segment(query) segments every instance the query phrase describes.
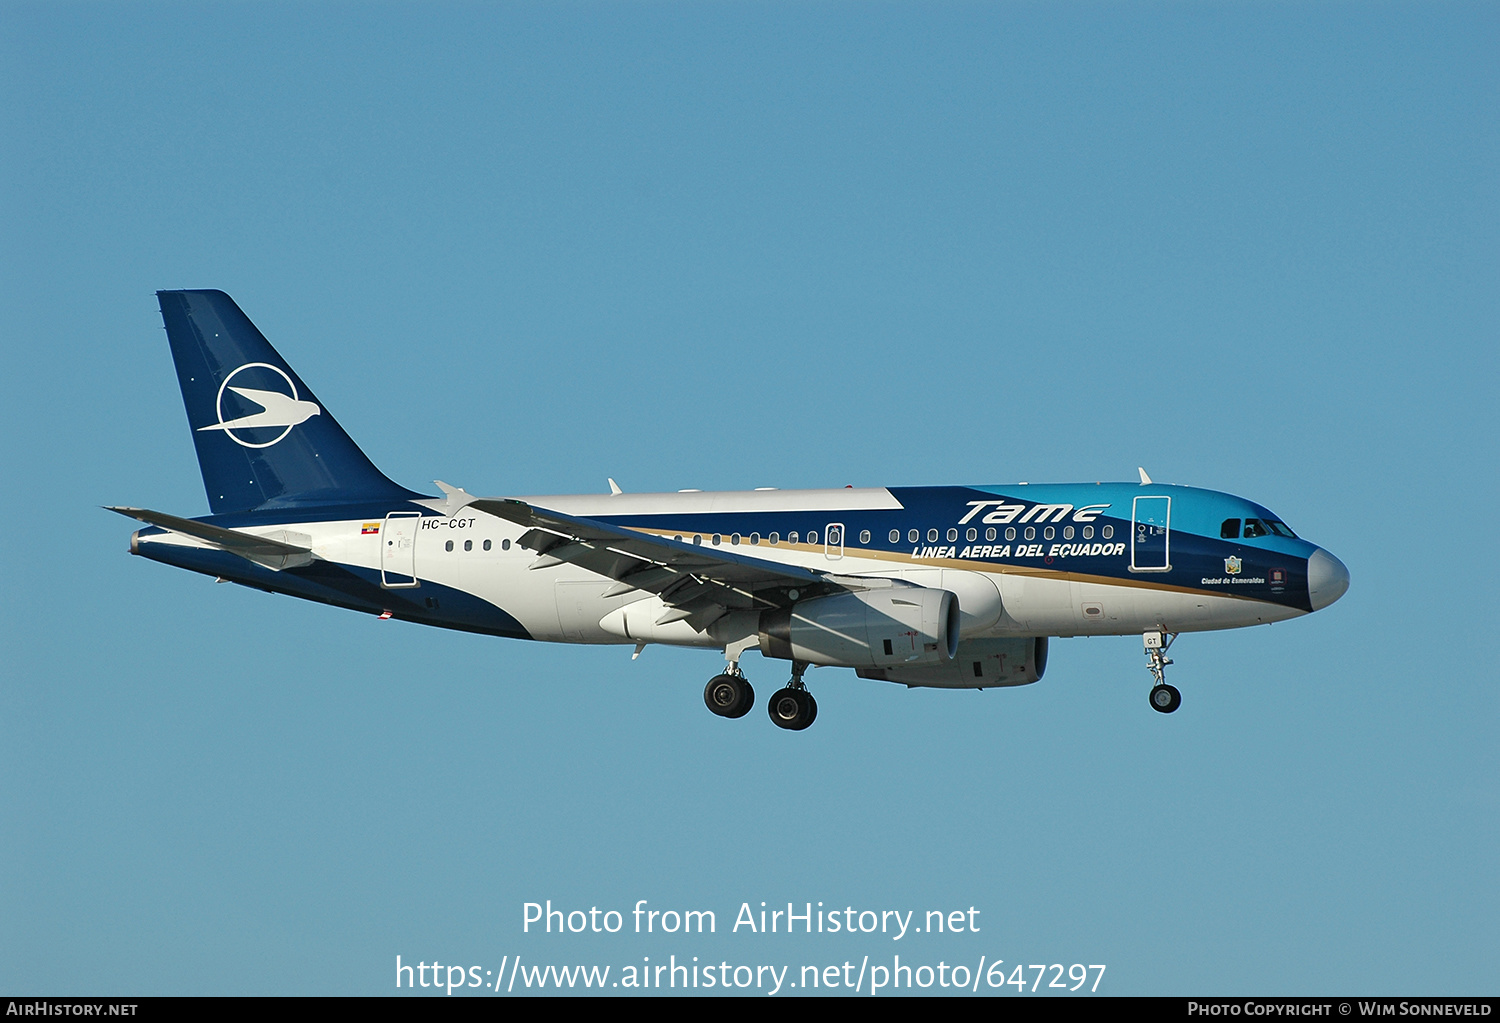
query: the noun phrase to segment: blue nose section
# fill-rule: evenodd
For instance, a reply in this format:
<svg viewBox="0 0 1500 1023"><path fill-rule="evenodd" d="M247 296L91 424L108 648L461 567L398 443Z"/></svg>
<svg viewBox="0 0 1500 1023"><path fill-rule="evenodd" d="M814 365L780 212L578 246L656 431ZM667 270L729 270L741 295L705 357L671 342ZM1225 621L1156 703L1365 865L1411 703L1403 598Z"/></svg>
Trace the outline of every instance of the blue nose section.
<svg viewBox="0 0 1500 1023"><path fill-rule="evenodd" d="M1307 573L1310 603L1314 611L1322 609L1339 599L1348 589L1350 582L1348 570L1342 562L1324 549L1318 548L1309 559Z"/></svg>

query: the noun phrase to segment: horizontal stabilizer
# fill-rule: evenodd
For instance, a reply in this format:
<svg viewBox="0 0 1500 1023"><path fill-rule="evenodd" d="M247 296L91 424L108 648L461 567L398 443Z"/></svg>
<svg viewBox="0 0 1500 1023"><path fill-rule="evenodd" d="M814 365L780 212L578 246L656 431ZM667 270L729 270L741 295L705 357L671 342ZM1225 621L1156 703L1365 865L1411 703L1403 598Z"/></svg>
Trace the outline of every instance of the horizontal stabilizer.
<svg viewBox="0 0 1500 1023"><path fill-rule="evenodd" d="M311 539L282 531L280 537L260 536L149 510L130 507L106 506L106 509L191 538L276 571L306 566L315 560L311 548L286 541L290 539Z"/></svg>

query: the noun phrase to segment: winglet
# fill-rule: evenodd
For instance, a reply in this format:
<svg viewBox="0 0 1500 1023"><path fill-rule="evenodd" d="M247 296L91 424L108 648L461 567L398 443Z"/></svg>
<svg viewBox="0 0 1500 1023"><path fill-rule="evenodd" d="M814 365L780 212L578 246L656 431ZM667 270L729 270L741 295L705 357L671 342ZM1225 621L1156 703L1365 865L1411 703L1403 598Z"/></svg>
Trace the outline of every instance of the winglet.
<svg viewBox="0 0 1500 1023"><path fill-rule="evenodd" d="M452 516L477 498L460 487L454 487L439 480L432 481L445 495L443 501L423 501L419 502L446 516Z"/></svg>
<svg viewBox="0 0 1500 1023"><path fill-rule="evenodd" d="M1149 485L1153 485L1153 482L1143 467L1138 467L1138 470L1140 478L1140 484L1144 486Z"/></svg>

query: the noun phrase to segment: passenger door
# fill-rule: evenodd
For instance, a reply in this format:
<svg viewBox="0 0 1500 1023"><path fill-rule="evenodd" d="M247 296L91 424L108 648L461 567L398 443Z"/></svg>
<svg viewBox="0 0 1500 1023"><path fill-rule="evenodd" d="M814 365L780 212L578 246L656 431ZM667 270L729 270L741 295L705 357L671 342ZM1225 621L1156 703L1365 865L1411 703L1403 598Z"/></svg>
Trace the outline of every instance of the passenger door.
<svg viewBox="0 0 1500 1023"><path fill-rule="evenodd" d="M1170 508L1171 498L1167 496L1138 496L1133 502L1130 570L1138 572L1157 572L1170 570Z"/></svg>
<svg viewBox="0 0 1500 1023"><path fill-rule="evenodd" d="M391 512L385 519L382 529L381 586L388 589L416 587L420 585L415 573L415 536L420 523L421 512Z"/></svg>

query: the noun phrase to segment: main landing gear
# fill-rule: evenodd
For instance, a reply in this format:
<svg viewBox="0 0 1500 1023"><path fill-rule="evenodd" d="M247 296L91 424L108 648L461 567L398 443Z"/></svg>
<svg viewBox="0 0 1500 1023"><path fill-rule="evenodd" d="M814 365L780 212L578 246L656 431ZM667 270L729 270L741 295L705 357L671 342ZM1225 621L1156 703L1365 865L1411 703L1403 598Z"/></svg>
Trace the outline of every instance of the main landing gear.
<svg viewBox="0 0 1500 1023"><path fill-rule="evenodd" d="M742 718L754 705L754 690L736 664L732 664L725 672L709 680L704 691L704 699L708 709L717 715L728 718Z"/></svg>
<svg viewBox="0 0 1500 1023"><path fill-rule="evenodd" d="M806 662L794 662L792 678L787 687L776 692L768 702L767 709L771 720L780 727L790 730L801 730L810 726L817 716L817 704L801 680L808 666ZM709 680L704 691L705 704L712 713L725 718L741 718L751 710L755 699L752 687L735 662L731 662L724 673Z"/></svg>
<svg viewBox="0 0 1500 1023"><path fill-rule="evenodd" d="M790 730L803 730L810 726L817 716L817 703L805 687L802 677L809 665L805 662L793 661L793 676L788 686L773 694L767 706L770 718L779 727Z"/></svg>
<svg viewBox="0 0 1500 1023"><path fill-rule="evenodd" d="M1143 633L1144 648L1149 660L1149 669L1157 683L1150 692L1149 699L1152 708L1161 713L1172 713L1181 706L1181 693L1174 687L1164 681L1164 666L1174 663L1166 655L1167 650L1176 638L1178 634L1167 634L1160 630Z"/></svg>

